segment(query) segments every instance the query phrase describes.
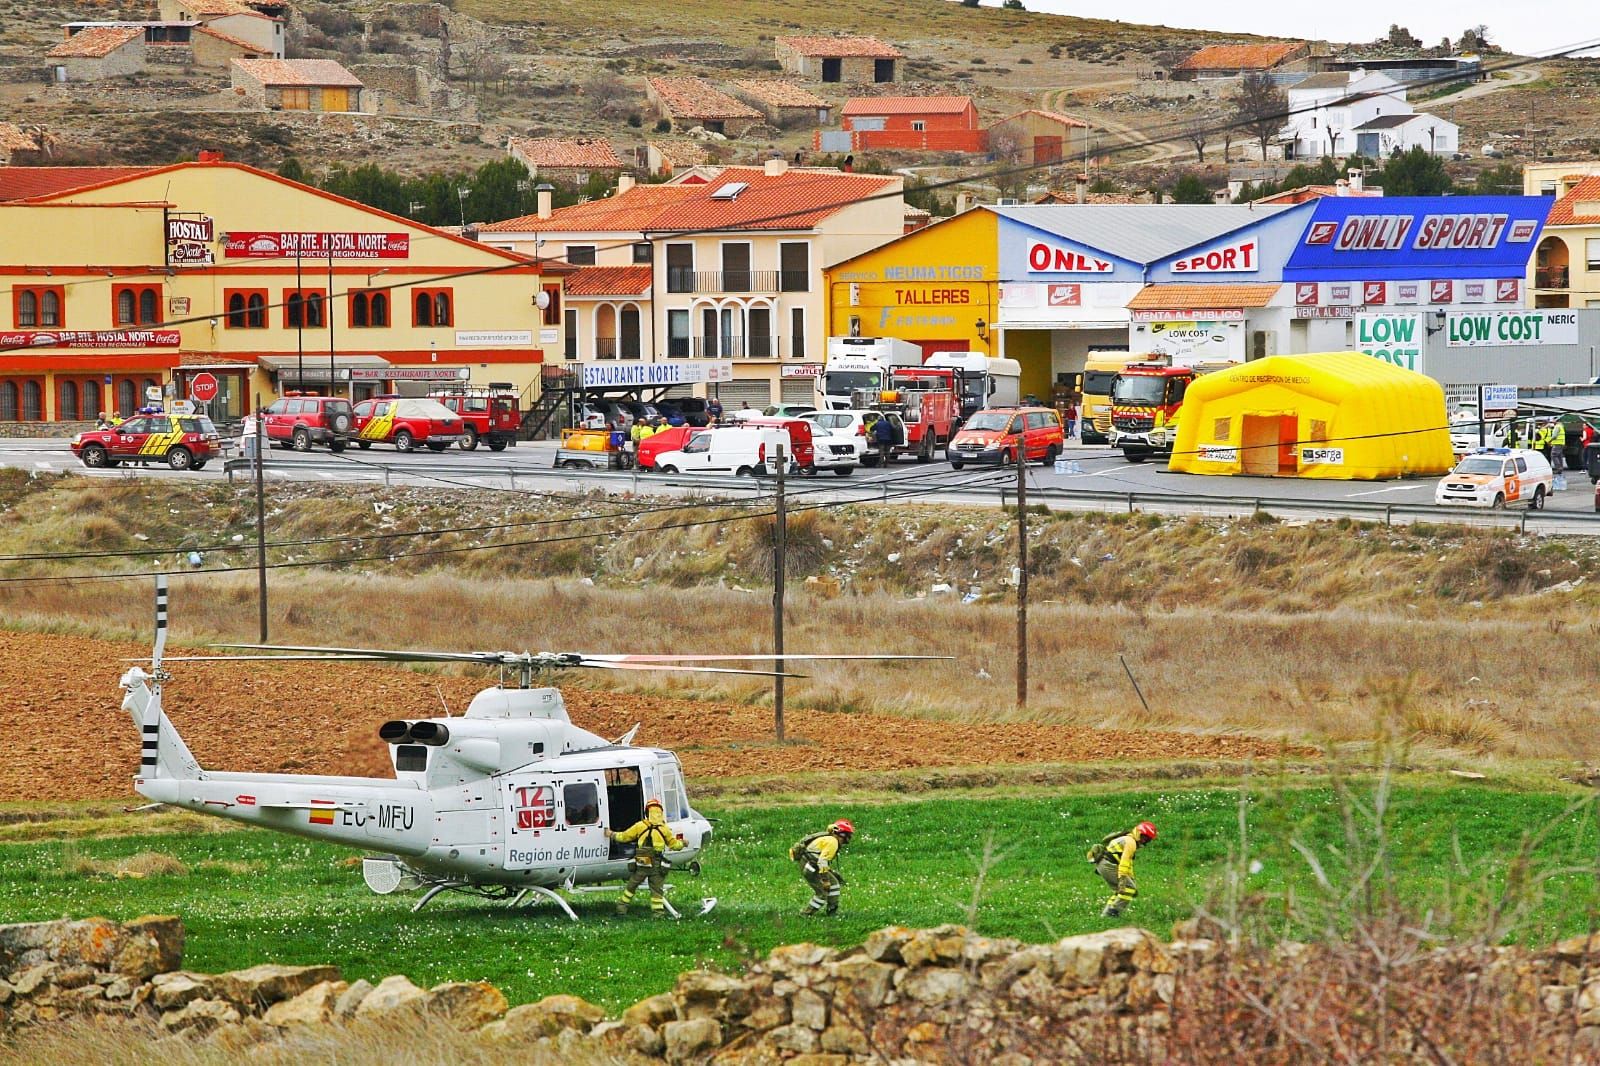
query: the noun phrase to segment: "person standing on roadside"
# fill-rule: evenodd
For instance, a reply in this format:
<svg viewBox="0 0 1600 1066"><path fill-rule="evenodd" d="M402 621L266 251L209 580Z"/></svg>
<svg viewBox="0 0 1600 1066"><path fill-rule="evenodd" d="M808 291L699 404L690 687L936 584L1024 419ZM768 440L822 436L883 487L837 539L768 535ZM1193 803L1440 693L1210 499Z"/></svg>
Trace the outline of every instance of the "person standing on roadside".
<svg viewBox="0 0 1600 1066"><path fill-rule="evenodd" d="M872 425L872 440L878 451L881 464L886 468L891 464L896 435L894 427L889 417L881 413Z"/></svg>

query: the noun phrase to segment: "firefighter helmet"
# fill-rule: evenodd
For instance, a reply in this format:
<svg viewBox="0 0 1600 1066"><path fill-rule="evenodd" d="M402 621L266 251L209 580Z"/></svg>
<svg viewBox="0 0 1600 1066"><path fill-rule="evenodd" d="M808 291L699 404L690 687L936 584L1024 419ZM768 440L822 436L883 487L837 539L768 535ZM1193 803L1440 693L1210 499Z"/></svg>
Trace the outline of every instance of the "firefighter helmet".
<svg viewBox="0 0 1600 1066"><path fill-rule="evenodd" d="M855 830L852 823L844 818L836 821L829 827L831 832L837 833L846 836L852 836Z"/></svg>
<svg viewBox="0 0 1600 1066"><path fill-rule="evenodd" d="M1155 840L1157 836L1157 831L1155 825L1148 821L1142 821L1136 828L1136 833L1146 842Z"/></svg>
<svg viewBox="0 0 1600 1066"><path fill-rule="evenodd" d="M664 810L662 802L658 799L652 798L646 802L645 807L647 813L651 807L661 810Z"/></svg>

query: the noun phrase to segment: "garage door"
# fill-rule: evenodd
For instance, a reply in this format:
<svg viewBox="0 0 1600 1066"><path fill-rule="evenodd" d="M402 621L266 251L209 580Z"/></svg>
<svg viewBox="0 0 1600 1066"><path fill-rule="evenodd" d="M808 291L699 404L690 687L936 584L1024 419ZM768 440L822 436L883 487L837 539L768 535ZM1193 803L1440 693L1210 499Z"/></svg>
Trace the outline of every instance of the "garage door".
<svg viewBox="0 0 1600 1066"><path fill-rule="evenodd" d="M815 383L814 379L787 379L782 381L780 402L800 404L815 403L816 399Z"/></svg>
<svg viewBox="0 0 1600 1066"><path fill-rule="evenodd" d="M673 385L660 395L662 398L671 399L676 399L689 398L695 396L695 386L691 384Z"/></svg>
<svg viewBox="0 0 1600 1066"><path fill-rule="evenodd" d="M729 412L739 409L741 403L747 403L752 407L761 408L771 404L771 389L769 381L735 381L719 383L713 387L725 410Z"/></svg>

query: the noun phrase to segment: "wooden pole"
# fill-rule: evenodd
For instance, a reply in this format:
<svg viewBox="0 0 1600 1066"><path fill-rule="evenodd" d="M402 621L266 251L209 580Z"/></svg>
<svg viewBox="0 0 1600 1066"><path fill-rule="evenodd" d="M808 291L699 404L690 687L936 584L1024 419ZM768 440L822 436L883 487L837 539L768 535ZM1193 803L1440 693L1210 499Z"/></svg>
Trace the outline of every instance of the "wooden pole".
<svg viewBox="0 0 1600 1066"><path fill-rule="evenodd" d="M1028 588L1026 469L1026 455L1024 443L1019 439L1016 459L1017 481L1018 571L1017 596L1017 707L1025 710L1028 700L1028 643L1027 622Z"/></svg>
<svg viewBox="0 0 1600 1066"><path fill-rule="evenodd" d="M265 553L264 460L263 452L267 442L259 393L254 396L255 420L254 467L256 506L256 535L258 554L258 606L259 640L263 644L269 641L266 557Z"/></svg>
<svg viewBox="0 0 1600 1066"><path fill-rule="evenodd" d="M786 541L786 502L785 491L786 459L784 447L779 444L776 448L776 499L773 541L774 551L773 578L773 642L774 654L780 656L784 654L784 624ZM784 660L775 659L774 696L775 737L780 743L785 739L784 706L785 695Z"/></svg>

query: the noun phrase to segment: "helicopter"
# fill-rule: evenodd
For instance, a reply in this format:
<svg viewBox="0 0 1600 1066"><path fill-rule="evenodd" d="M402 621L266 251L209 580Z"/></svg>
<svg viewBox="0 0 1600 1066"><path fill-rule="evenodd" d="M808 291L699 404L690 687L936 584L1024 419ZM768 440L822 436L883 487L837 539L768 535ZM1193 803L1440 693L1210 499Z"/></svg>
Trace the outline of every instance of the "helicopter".
<svg viewBox="0 0 1600 1066"><path fill-rule="evenodd" d="M364 882L377 894L424 888L413 914L444 892L467 893L515 907L528 898L552 903L575 922L579 917L562 894L607 891L626 879L634 847L608 839L606 829L620 830L643 818L646 801L660 800L669 826L685 847L672 855L672 865L699 876L700 858L713 839L713 826L689 802L678 757L670 750L633 744L639 725L612 741L571 723L559 688L534 684L549 673L571 669L682 671L797 677L781 668L790 660L876 660L941 658L903 655L607 655L566 652L441 652L251 644L211 645L255 654L163 657L168 627L168 587L165 575L156 575L155 640L148 670L134 665L121 676L122 706L141 733L142 751L134 788L154 806L170 805L278 832L384 853L363 858ZM456 662L499 669L500 683L476 693L462 716L385 721L377 730L394 766L394 778L218 771L201 767L162 706L162 683L172 678L163 662L285 661ZM772 664L769 670L705 664L740 661ZM701 915L716 907L715 896L701 899Z"/></svg>

